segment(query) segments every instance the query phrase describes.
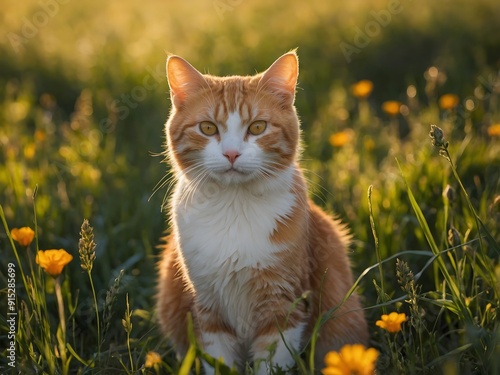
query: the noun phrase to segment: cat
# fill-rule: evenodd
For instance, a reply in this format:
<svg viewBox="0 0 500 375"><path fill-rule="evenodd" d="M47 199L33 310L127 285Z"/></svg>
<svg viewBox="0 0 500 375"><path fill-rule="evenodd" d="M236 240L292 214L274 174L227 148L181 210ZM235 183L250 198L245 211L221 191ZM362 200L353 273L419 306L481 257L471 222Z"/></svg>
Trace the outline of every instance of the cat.
<svg viewBox="0 0 500 375"><path fill-rule="evenodd" d="M167 61L167 71L172 107L166 126L167 153L175 178L175 187L170 203L171 233L167 237L159 265L157 306L161 331L169 337L181 357L188 349L188 312L192 316L196 338L206 353L242 371L246 363L253 363L255 374L267 374L275 366L287 371L295 364L292 352L299 353L310 338L316 321L328 310L340 306L321 328L317 337L315 359L321 365L325 354L348 343L368 344L367 324L357 295L353 294L341 304L354 282L347 253L350 237L347 227L324 212L309 199L306 182L298 162L301 153L299 120L294 104L298 73L298 57L294 50L278 58L265 72L252 76L220 77L202 74L180 56L170 55ZM205 373L214 374L213 368L204 362Z"/></svg>

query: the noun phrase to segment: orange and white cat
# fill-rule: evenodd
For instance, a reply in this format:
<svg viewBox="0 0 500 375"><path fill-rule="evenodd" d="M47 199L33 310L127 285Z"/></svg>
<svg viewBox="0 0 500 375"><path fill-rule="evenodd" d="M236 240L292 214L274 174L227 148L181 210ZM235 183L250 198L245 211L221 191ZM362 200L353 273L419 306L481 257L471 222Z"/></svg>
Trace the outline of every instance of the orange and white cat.
<svg viewBox="0 0 500 375"><path fill-rule="evenodd" d="M205 352L216 358L222 358L226 364L242 369L246 362L254 364L256 374L266 374L275 365L285 370L295 365L291 351L299 353L311 336L314 324L325 311L342 305L322 327L316 345L316 359L321 363L326 352L338 348L347 343L367 343L368 333L366 322L356 294L340 304L354 283L346 250L350 239L344 226L326 214L308 199L307 185L298 162L300 155L300 129L294 101L298 72L298 61L295 51L282 56L264 73L245 77L239 76L219 77L202 74L180 56L169 56L167 63L167 76L171 91L172 109L166 125L168 155L177 181L170 204L171 228L159 267L158 311L161 328L182 356L188 348L187 315L192 314L197 338ZM206 373L214 373L208 364L204 364Z"/></svg>

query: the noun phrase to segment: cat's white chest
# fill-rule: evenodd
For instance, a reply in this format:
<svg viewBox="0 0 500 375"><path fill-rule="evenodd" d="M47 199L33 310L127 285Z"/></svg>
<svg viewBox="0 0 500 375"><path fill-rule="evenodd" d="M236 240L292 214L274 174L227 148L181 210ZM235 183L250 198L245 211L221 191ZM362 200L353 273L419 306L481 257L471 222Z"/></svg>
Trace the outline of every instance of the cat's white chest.
<svg viewBox="0 0 500 375"><path fill-rule="evenodd" d="M184 192L181 180L175 194L175 214L174 218L177 230L178 238L191 280L195 287L198 297L203 304L209 305L216 303L231 315L241 317L252 303L249 299L249 279L254 269L266 268L275 262L275 254L283 250L283 246L272 242L271 237L277 226L277 220L281 220L291 213L295 202L295 195L286 188L257 193L241 187L232 187L222 188L215 184L208 184L188 193ZM231 313L233 309L242 310Z"/></svg>
<svg viewBox="0 0 500 375"><path fill-rule="evenodd" d="M255 193L242 187L230 187L222 188L215 184L207 183L206 185L187 194L183 198L178 200L175 209L175 220L183 253L189 264L194 267L191 272L198 271L197 266L201 266L199 270L202 274L204 269L212 267L221 268L224 264L229 267L228 271L237 271L246 267L265 268L275 252L282 249L271 241L271 236L277 226L277 221L282 220L291 213L296 197L288 190ZM182 184L177 195L182 196Z"/></svg>

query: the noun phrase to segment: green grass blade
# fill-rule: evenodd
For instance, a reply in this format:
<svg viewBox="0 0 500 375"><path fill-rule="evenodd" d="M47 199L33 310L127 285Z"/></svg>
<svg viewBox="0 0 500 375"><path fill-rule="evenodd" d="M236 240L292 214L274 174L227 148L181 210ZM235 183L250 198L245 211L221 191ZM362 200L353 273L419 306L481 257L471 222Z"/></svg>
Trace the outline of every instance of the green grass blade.
<svg viewBox="0 0 500 375"><path fill-rule="evenodd" d="M196 349L195 345L191 344L187 352L187 353L182 362L182 364L179 370L178 375L189 375L196 358Z"/></svg>
<svg viewBox="0 0 500 375"><path fill-rule="evenodd" d="M93 362L91 361L86 361L79 356L78 354L71 345L70 343L67 343L66 346L68 350L71 354L77 360L81 363L87 367L91 367L93 366Z"/></svg>
<svg viewBox="0 0 500 375"><path fill-rule="evenodd" d="M375 248L377 259L379 266L380 282L380 286L381 292L379 297L383 300L380 302L386 302L385 284L382 267L382 260L380 252L379 243L373 212L372 197L373 185L370 185L368 189L368 204L370 223L371 228L374 240ZM384 306L383 311L384 315L387 313L387 309Z"/></svg>
<svg viewBox="0 0 500 375"><path fill-rule="evenodd" d="M0 203L0 217L1 219L6 233L12 248L17 262L20 270L21 276L23 280L23 284L26 290L28 290L28 285L21 261L14 242L11 236L10 231L4 212L2 205Z"/></svg>
<svg viewBox="0 0 500 375"><path fill-rule="evenodd" d="M459 288L449 272L443 258L439 256L441 252L438 247L423 213L419 206L407 181L398 160L396 159L400 172L404 181L411 206L427 241L432 251L436 257L437 263L442 274L449 288L450 288L454 303L456 304L461 313L461 317L469 324L473 324L473 319L462 298Z"/></svg>
<svg viewBox="0 0 500 375"><path fill-rule="evenodd" d="M466 344L452 350L444 355L437 358L433 360L425 366L428 370L446 359L450 357L453 357L471 348L472 344Z"/></svg>

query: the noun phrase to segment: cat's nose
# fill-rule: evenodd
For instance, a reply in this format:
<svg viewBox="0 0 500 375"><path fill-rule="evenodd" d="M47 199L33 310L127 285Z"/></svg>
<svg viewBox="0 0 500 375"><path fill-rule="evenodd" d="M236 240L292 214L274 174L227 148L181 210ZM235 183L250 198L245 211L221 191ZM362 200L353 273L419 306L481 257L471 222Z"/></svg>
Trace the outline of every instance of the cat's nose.
<svg viewBox="0 0 500 375"><path fill-rule="evenodd" d="M228 159L231 164L234 164L236 160L240 155L240 154L238 151L234 150L229 150L225 152L224 151L224 156Z"/></svg>

